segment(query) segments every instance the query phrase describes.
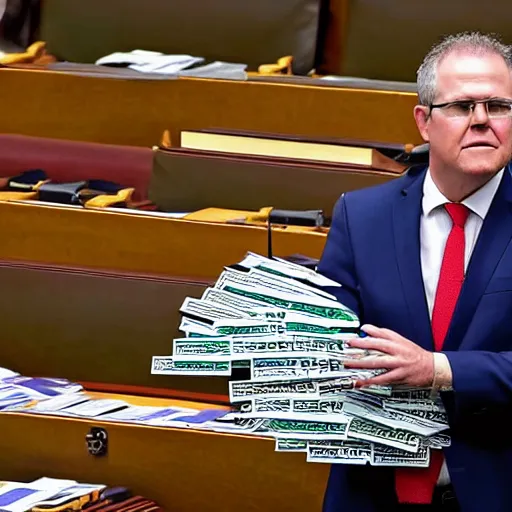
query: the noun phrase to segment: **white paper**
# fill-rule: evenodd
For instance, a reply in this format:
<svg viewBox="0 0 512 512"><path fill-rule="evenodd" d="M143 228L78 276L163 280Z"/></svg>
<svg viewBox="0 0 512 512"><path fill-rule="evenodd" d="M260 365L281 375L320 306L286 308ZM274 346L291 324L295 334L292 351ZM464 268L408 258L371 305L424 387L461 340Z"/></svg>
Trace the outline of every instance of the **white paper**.
<svg viewBox="0 0 512 512"><path fill-rule="evenodd" d="M204 61L202 57L196 57L188 55L168 55L157 52L146 51L142 50L135 50L131 52L115 52L100 58L94 63L97 65L127 65L127 67L136 71L146 73L157 73L174 74Z"/></svg>
<svg viewBox="0 0 512 512"><path fill-rule="evenodd" d="M52 398L40 401L25 411L30 413L51 414L57 413L63 411L67 408L81 403L91 401L90 397L83 393L76 393L78 394L62 395Z"/></svg>
<svg viewBox="0 0 512 512"><path fill-rule="evenodd" d="M82 484L77 484L69 487L61 491L56 495L50 499L36 503L38 507L45 506L50 507L54 507L75 499L85 496L95 491L101 491L107 487L104 485Z"/></svg>
<svg viewBox="0 0 512 512"><path fill-rule="evenodd" d="M0 482L0 510L3 512L25 512L31 509L38 503L51 498L70 485L76 485L77 482L69 480L62 480L46 478L42 478L30 483L6 482Z"/></svg>
<svg viewBox="0 0 512 512"><path fill-rule="evenodd" d="M91 400L68 408L61 412L61 414L73 416L90 417L96 417L119 408L128 406L128 404L122 400L102 399L97 400Z"/></svg>
<svg viewBox="0 0 512 512"><path fill-rule="evenodd" d="M244 260L239 264L247 268L251 268L261 266L281 272L291 277L307 280L316 285L321 286L341 287L342 285L310 269L289 262L280 258L270 259L254 253L248 252Z"/></svg>

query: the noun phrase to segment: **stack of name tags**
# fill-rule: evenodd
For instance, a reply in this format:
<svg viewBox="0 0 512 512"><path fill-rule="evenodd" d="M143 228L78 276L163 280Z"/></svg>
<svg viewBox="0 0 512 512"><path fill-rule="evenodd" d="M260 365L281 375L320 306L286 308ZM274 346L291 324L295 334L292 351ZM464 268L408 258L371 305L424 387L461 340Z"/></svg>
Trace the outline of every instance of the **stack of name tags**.
<svg viewBox="0 0 512 512"><path fill-rule="evenodd" d="M226 267L213 287L206 289L201 299L186 298L180 310L182 317L180 329L186 336L173 341L173 356L154 356L152 363L152 374L231 376L233 368L243 368L248 378L230 381L230 400L233 405L233 412L217 420L225 424L223 430L276 438L276 450L306 452L308 462L316 462L427 467L431 449L440 449L450 444L446 414L439 398L433 397L430 389L411 389L374 386L356 388L355 383L384 371L344 369L344 361L354 358L379 357L383 353L350 348L350 339L363 335L358 317L329 293L340 285L310 269L276 258L272 260L250 252L239 264Z"/></svg>

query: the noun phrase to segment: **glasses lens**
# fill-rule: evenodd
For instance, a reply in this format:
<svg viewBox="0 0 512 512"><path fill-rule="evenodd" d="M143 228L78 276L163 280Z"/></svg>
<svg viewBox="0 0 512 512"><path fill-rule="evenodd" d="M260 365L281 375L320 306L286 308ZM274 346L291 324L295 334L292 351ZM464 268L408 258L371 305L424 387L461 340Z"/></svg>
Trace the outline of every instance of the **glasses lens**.
<svg viewBox="0 0 512 512"><path fill-rule="evenodd" d="M471 114L473 107L474 103L469 101L467 102L459 102L453 103L446 105L443 109L446 115L450 117L467 117Z"/></svg>
<svg viewBox="0 0 512 512"><path fill-rule="evenodd" d="M488 102L487 103L488 115L495 118L498 117L506 117L511 115L511 105L503 101L493 100Z"/></svg>

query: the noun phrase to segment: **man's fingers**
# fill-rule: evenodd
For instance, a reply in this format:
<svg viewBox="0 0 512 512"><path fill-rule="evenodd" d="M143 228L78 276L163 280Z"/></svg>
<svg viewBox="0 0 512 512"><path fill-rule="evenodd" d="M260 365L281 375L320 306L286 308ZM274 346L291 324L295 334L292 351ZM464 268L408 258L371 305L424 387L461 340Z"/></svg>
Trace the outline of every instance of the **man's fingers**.
<svg viewBox="0 0 512 512"><path fill-rule="evenodd" d="M396 384L402 382L404 376L402 368L396 368L387 372L372 378L364 380L360 380L356 382L356 387L364 387L372 385L381 385Z"/></svg>
<svg viewBox="0 0 512 512"><path fill-rule="evenodd" d="M386 356L370 356L357 359L353 359L344 361L345 368L350 369L393 369L398 367L398 361L394 358Z"/></svg>
<svg viewBox="0 0 512 512"><path fill-rule="evenodd" d="M362 326L361 325L361 330L368 334L369 336L374 337L380 337L379 334L381 330L380 328L371 324L366 324Z"/></svg>
<svg viewBox="0 0 512 512"><path fill-rule="evenodd" d="M401 335L389 329L385 328L380 328L375 326L371 324L366 324L361 327L361 330L368 334L370 336L376 338L380 338L390 340L399 340L404 338Z"/></svg>
<svg viewBox="0 0 512 512"><path fill-rule="evenodd" d="M348 343L349 347L353 348L357 348L371 350L375 350L392 355L395 353L395 343L391 341L379 338L367 337L365 338L356 338L350 339Z"/></svg>

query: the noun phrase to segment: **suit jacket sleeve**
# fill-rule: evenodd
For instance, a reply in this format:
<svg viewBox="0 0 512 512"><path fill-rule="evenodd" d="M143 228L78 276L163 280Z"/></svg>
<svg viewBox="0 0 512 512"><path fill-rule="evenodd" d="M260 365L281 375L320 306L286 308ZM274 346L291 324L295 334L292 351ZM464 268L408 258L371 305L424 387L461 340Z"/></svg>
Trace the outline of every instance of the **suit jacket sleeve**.
<svg viewBox="0 0 512 512"><path fill-rule="evenodd" d="M512 405L512 352L503 352L499 353L486 351L446 351L445 353L450 363L453 377L453 398L456 412L475 412L482 413L490 409L502 408L509 409Z"/></svg>
<svg viewBox="0 0 512 512"><path fill-rule="evenodd" d="M339 287L326 287L326 290L336 296L339 302L340 302L349 308L361 318L362 310L360 302L359 287L356 272L348 219L346 201L346 196L343 194L336 204L333 213L331 226L323 253L317 269L319 273L337 282L343 286Z"/></svg>

